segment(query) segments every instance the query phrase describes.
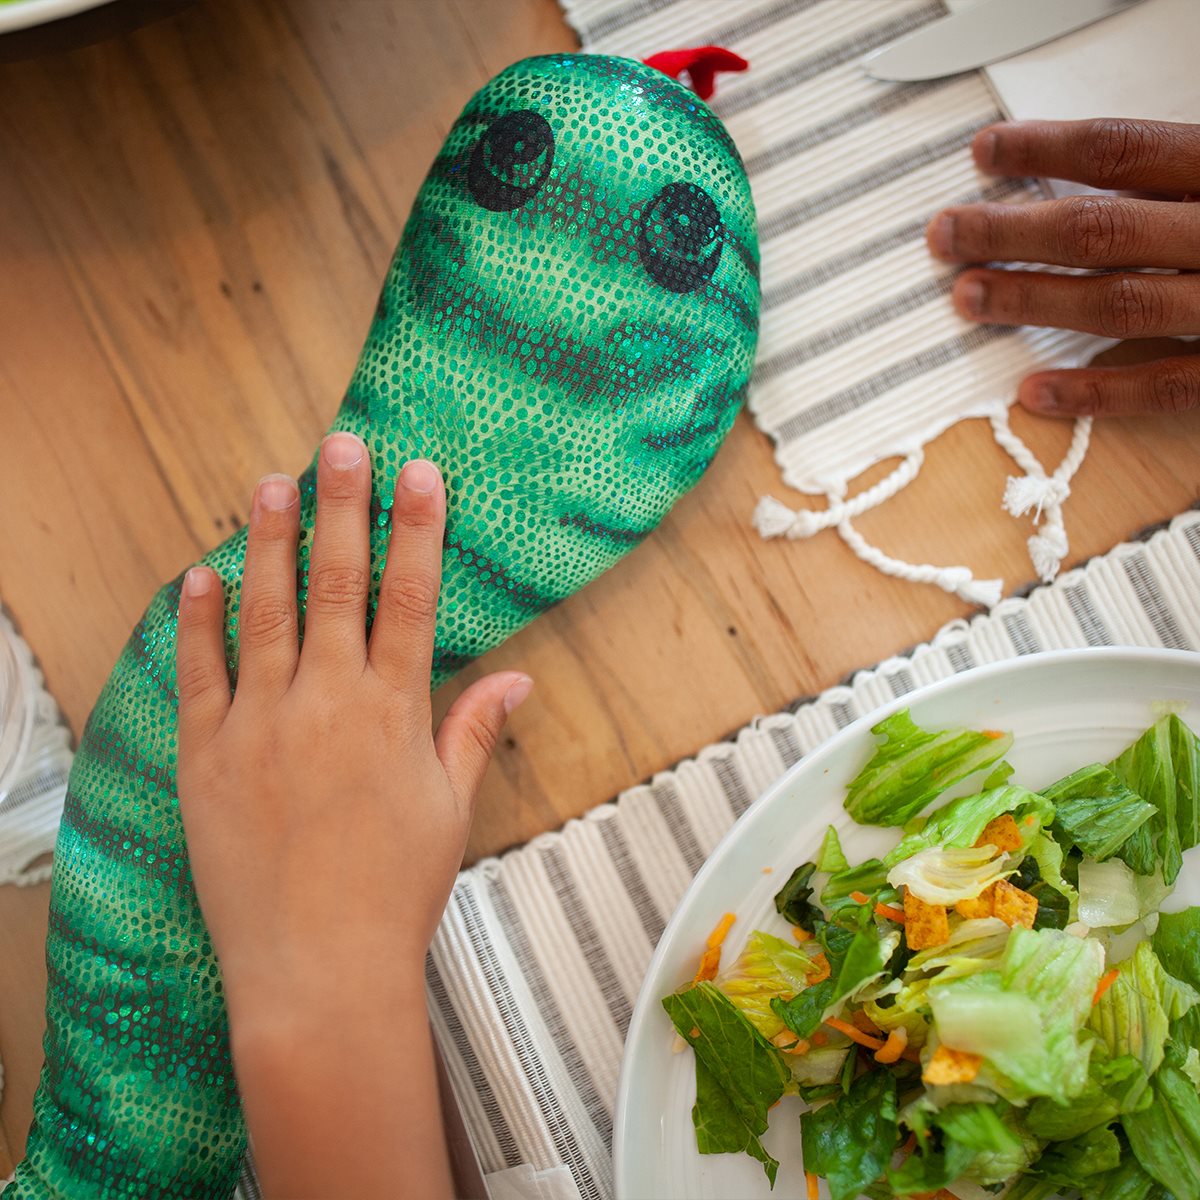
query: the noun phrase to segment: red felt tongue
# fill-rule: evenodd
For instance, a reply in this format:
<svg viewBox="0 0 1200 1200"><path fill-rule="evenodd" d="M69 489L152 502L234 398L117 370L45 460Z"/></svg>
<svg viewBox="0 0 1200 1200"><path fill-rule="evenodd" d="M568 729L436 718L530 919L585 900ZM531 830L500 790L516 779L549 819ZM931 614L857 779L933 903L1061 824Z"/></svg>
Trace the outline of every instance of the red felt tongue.
<svg viewBox="0 0 1200 1200"><path fill-rule="evenodd" d="M707 100L713 95L715 88L715 74L720 71L743 71L749 66L748 61L729 50L718 46L704 46L693 48L659 52L642 60L647 65L659 70L676 79L686 70L692 88L700 98Z"/></svg>

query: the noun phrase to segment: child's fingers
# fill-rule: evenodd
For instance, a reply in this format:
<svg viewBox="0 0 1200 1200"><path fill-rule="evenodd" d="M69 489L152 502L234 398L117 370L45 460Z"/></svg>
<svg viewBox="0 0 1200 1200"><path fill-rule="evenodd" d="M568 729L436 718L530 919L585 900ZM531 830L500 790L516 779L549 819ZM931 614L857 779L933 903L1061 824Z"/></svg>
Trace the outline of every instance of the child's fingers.
<svg viewBox="0 0 1200 1200"><path fill-rule="evenodd" d="M486 677L474 683L455 700L446 714L435 736L435 749L455 795L464 806L472 807L507 717L527 698L533 686L533 679L519 672L501 672Z"/></svg>
<svg viewBox="0 0 1200 1200"><path fill-rule="evenodd" d="M278 696L286 689L295 672L298 655L296 587L296 549L299 520L299 494L295 481L285 475L269 475L258 483L250 518L238 623L239 666L238 692Z"/></svg>
<svg viewBox="0 0 1200 1200"><path fill-rule="evenodd" d="M371 472L365 444L353 434L338 431L325 439L319 456L315 529L309 572L304 644L301 663L360 672L366 661L365 619L368 588L370 579L369 516Z"/></svg>
<svg viewBox="0 0 1200 1200"><path fill-rule="evenodd" d="M230 706L231 697L229 677L225 659L224 620L225 603L223 589L216 573L208 567L193 567L185 576L181 591L178 619L176 654L176 682L179 695L178 724L180 746L199 746L208 740L220 726Z"/></svg>
<svg viewBox="0 0 1200 1200"><path fill-rule="evenodd" d="M413 460L405 465L397 480L392 510L390 542L369 649L371 665L388 683L427 704L440 578L445 512L444 486L439 470L427 460Z"/></svg>

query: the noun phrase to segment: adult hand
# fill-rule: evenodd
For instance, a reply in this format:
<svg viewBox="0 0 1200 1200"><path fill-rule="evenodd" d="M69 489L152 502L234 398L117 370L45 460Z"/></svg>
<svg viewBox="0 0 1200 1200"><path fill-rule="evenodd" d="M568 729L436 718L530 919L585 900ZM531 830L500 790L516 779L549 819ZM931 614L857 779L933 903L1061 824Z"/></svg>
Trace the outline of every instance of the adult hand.
<svg viewBox="0 0 1200 1200"><path fill-rule="evenodd" d="M433 735L429 683L445 516L442 476L428 461L408 462L396 486L390 548L371 637L366 639L371 471L366 445L349 433L334 433L321 449L303 650L298 649L296 581L299 493L293 479L269 475L257 489L250 520L239 621L240 667L233 697L225 664L223 588L211 569L192 568L183 585L178 624L179 795L194 882L222 973L229 1014L233 1058L257 1160L268 1195L356 1196L449 1195L424 986L424 958L463 855L475 797L506 716L530 692L530 678L512 671L487 676L463 692Z"/></svg>
<svg viewBox="0 0 1200 1200"><path fill-rule="evenodd" d="M983 130L974 138L973 153L979 168L994 175L1056 178L1134 194L1126 196L1079 196L1022 205L984 203L946 209L930 222L926 235L933 254L947 262L1034 262L1106 270L1105 274L1084 277L1025 270L971 269L956 280L952 297L959 312L968 319L999 324L1053 326L1124 339L1200 334L1200 263L1200 204L1182 202L1200 196L1200 125L1116 120L999 123ZM1031 411L1062 416L1176 412L1200 406L1200 357L1165 357L1131 366L1044 371L1025 379L1018 398ZM1173 275L1138 273L1131 268L1175 268Z"/></svg>

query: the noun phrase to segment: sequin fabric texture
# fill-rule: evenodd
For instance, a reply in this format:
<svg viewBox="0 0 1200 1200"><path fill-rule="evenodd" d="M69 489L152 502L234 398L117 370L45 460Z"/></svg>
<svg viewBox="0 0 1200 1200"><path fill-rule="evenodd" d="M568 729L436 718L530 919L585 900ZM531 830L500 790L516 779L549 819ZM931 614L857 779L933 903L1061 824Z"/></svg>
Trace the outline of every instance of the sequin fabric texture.
<svg viewBox="0 0 1200 1200"><path fill-rule="evenodd" d="M333 426L364 436L374 461L373 570L376 586L382 572L395 478L406 460L422 455L440 464L447 479L448 516L433 685L616 562L652 530L678 497L697 481L733 422L752 368L758 313L757 246L752 198L737 152L719 120L689 90L633 60L561 54L526 60L504 71L475 95L451 130L418 197L385 281L367 341ZM229 1197L245 1150L245 1132L231 1066L220 976L191 883L176 795L175 627L178 579L158 593L134 631L87 724L73 769L55 856L49 929L46 1053L26 1159L4 1198ZM226 582L233 669L244 536L236 535L205 558ZM301 480L300 601L305 595L316 479L312 465Z"/></svg>

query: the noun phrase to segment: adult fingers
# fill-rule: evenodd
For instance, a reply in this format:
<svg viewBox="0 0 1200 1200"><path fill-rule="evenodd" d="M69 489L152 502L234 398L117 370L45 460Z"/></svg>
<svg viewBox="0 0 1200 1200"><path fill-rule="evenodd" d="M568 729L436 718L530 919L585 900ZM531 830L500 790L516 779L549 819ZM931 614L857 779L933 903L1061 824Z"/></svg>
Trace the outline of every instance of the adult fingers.
<svg viewBox="0 0 1200 1200"><path fill-rule="evenodd" d="M1063 199L1019 205L991 203L954 207L937 214L927 229L927 239L933 255L950 262L1028 261L1093 268L1126 266L1192 268L1200 264L1200 204L1135 200L1104 196L1071 196Z"/></svg>
<svg viewBox="0 0 1200 1200"><path fill-rule="evenodd" d="M361 671L366 661L365 616L370 575L369 516L371 472L365 443L350 432L336 432L325 438L319 457L317 480L317 505L313 545L309 564L305 634L301 663L324 668L335 667Z"/></svg>
<svg viewBox="0 0 1200 1200"><path fill-rule="evenodd" d="M1120 339L1200 333L1200 275L1175 276L1127 273L1085 277L1007 270L970 270L955 281L952 297L958 310L970 319L998 324L1048 326L1073 329Z"/></svg>
<svg viewBox="0 0 1200 1200"><path fill-rule="evenodd" d="M298 655L296 587L296 550L299 522L299 493L295 481L286 475L268 475L258 484L251 510L238 621L239 666L238 692L279 695L287 688L295 672Z"/></svg>
<svg viewBox="0 0 1200 1200"><path fill-rule="evenodd" d="M435 738L435 748L454 793L462 804L472 807L507 717L527 698L533 686L533 679L519 672L500 672L476 681L455 700L443 719Z"/></svg>
<svg viewBox="0 0 1200 1200"><path fill-rule="evenodd" d="M974 159L982 170L998 175L1045 177L1075 181L1105 190L1131 189L1179 195L1200 190L1200 125L1121 119L1099 119L1078 121L1031 121L1002 123L985 128L973 140Z"/></svg>
<svg viewBox="0 0 1200 1200"><path fill-rule="evenodd" d="M445 493L440 471L429 461L415 460L406 463L397 480L392 510L390 542L368 654L373 668L392 685L411 694L424 706L428 705L432 653L441 570L442 544L445 519Z"/></svg>
<svg viewBox="0 0 1200 1200"><path fill-rule="evenodd" d="M211 568L199 566L189 570L183 580L179 605L176 650L176 683L179 697L178 726L180 743L184 751L204 744L219 728L229 708L231 700L230 682L225 657L224 625L225 601L220 579Z"/></svg>
<svg viewBox="0 0 1200 1200"><path fill-rule="evenodd" d="M1031 411L1054 416L1074 417L1087 415L1104 416L1155 413L1177 413L1200 406L1200 356L1166 358L1130 366L1043 372L1028 377L1022 384L1018 394L1019 401Z"/></svg>

